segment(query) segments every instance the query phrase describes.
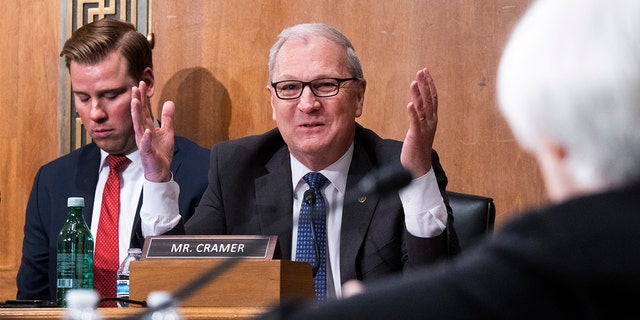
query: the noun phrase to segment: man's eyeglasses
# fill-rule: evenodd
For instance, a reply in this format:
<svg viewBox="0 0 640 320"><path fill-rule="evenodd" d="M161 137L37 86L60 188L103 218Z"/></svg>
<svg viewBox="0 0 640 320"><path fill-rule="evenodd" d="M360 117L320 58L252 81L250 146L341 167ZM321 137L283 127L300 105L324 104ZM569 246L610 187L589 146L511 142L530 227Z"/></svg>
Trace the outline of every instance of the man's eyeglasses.
<svg viewBox="0 0 640 320"><path fill-rule="evenodd" d="M358 80L358 78L353 77L351 78L346 78L342 79L334 78L322 78L313 80L309 82L305 82L294 80L287 80L271 83L271 85L274 89L278 98L284 100L293 100L298 98L301 96L305 86L309 86L313 94L317 97L331 97L337 95L339 92L340 87L342 83L347 81Z"/></svg>

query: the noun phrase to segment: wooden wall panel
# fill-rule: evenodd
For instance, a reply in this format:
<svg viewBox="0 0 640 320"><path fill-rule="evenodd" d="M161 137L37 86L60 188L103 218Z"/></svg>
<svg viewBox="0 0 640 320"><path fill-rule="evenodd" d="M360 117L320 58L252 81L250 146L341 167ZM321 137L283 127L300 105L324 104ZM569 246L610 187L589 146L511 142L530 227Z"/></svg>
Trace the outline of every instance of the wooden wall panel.
<svg viewBox="0 0 640 320"><path fill-rule="evenodd" d="M3 7L0 22L0 38L3 45L0 48L0 135L0 232L2 243L0 247L0 300L15 299L16 290L15 279L21 254L25 208L35 173L40 166L58 156L58 111L59 61L57 53L59 49L59 1L18 1Z"/></svg>
<svg viewBox="0 0 640 320"><path fill-rule="evenodd" d="M351 39L362 61L365 77L368 81L363 116L358 120L385 137L402 139L408 126L404 107L410 98L408 87L419 67L429 67L435 79L440 101L440 121L435 144L450 181L449 189L494 197L496 202L498 227L518 210L543 203L545 197L542 182L533 159L521 151L497 109L495 95L495 74L501 51L513 26L529 4L529 0L443 1L396 1L332 0L322 1L236 0L195 0L187 2L158 1L153 3L152 29L156 36L155 61L158 90L153 102L158 115L162 101L173 100L177 102L176 133L191 137L207 148L215 142L264 132L274 126L266 87L268 52L278 33L285 27L304 22L323 22L336 26Z"/></svg>

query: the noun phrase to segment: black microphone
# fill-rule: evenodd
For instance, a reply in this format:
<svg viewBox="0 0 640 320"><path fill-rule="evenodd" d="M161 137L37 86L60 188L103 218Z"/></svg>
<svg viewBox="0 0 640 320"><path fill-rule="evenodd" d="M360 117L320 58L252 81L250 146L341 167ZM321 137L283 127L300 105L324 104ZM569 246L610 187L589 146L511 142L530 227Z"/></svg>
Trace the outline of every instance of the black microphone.
<svg viewBox="0 0 640 320"><path fill-rule="evenodd" d="M310 188L304 192L303 200L310 208L310 224L312 237L314 245L314 255L315 259L312 265L312 274L315 279L315 275L316 276L320 266L319 246L316 237L315 227L313 217L314 217L314 213L316 198L315 191Z"/></svg>
<svg viewBox="0 0 640 320"><path fill-rule="evenodd" d="M365 195L375 194L384 195L391 192L397 191L410 183L412 179L411 173L398 163L395 163L383 166L378 169L371 172L362 178L358 184L358 190Z"/></svg>
<svg viewBox="0 0 640 320"><path fill-rule="evenodd" d="M316 199L315 192L311 189L309 189L304 192L303 199L312 209L315 204Z"/></svg>

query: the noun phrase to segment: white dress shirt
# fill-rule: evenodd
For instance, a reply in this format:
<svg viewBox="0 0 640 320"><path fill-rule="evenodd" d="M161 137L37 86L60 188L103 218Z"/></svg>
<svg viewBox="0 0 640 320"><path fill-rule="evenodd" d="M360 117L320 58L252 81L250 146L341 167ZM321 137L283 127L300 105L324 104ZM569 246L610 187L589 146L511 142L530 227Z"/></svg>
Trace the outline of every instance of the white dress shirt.
<svg viewBox="0 0 640 320"><path fill-rule="evenodd" d="M330 296L340 298L342 294L341 286L336 284L341 284L340 265L340 234L347 177L353 154L353 143L346 153L337 161L319 172L325 176L329 181L321 191L325 199L327 231L327 250L328 254L327 279L328 292ZM433 237L441 234L446 227L447 211L440 193L433 169L431 169L428 173L414 180L406 187L400 190L399 194L405 213L405 222L408 232L417 237ZM293 233L291 257L295 259L296 253L298 224L300 209L304 193L309 187L303 179L304 175L312 171L300 163L295 157L291 156L292 180L294 197L293 202Z"/></svg>

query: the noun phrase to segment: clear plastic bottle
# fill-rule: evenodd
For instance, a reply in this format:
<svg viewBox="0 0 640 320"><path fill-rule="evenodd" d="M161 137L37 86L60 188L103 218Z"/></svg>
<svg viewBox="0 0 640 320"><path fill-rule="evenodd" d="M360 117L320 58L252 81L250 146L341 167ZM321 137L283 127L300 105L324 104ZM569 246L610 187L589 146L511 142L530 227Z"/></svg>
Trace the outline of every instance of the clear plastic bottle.
<svg viewBox="0 0 640 320"><path fill-rule="evenodd" d="M168 292L164 291L153 291L148 294L147 300L147 304L149 308L157 308L162 305L166 303L170 303L167 307L157 310L145 316L142 320L184 320L180 313L179 314L177 303L173 299L172 295Z"/></svg>
<svg viewBox="0 0 640 320"><path fill-rule="evenodd" d="M73 289L66 292L66 296L67 308L62 318L64 320L101 320L102 317L97 308L99 298L96 291L87 289Z"/></svg>
<svg viewBox="0 0 640 320"><path fill-rule="evenodd" d="M80 197L69 197L67 201L68 207L68 217L58 236L57 249L57 281L56 302L59 307L66 307L65 297L68 291L74 289L93 289L93 264L94 242L93 237L83 217L84 198Z"/></svg>
<svg viewBox="0 0 640 320"><path fill-rule="evenodd" d="M141 248L128 248L128 254L121 264L117 272L117 298L129 299L130 289L130 272L129 270L130 262L140 260L141 254ZM118 307L129 307L129 304L126 302L117 301Z"/></svg>

